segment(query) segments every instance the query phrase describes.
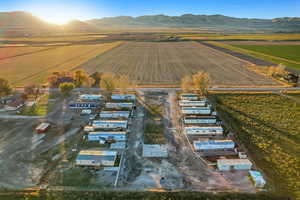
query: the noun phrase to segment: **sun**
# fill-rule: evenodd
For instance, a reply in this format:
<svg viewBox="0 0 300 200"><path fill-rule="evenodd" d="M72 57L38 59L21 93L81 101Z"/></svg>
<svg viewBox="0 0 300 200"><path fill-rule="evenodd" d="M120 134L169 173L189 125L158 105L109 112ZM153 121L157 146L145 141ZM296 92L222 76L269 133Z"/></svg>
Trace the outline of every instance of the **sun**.
<svg viewBox="0 0 300 200"><path fill-rule="evenodd" d="M69 23L73 18L74 20L74 18L66 13L57 13L53 12L49 13L45 12L45 13L36 14L36 16L43 20L47 22L52 23L59 25L63 25Z"/></svg>

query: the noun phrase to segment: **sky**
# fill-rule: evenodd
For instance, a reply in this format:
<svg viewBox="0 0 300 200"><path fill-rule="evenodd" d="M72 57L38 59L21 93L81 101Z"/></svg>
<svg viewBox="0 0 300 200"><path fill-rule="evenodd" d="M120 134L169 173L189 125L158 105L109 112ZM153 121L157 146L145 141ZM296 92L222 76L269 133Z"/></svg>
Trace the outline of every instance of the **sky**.
<svg viewBox="0 0 300 200"><path fill-rule="evenodd" d="M220 14L228 16L244 18L262 18L269 19L279 17L300 17L300 0L183 0L178 1L174 0L0 0L0 12L13 11L28 11L39 17L49 21L61 23L73 19L85 20L89 19L116 16L136 16L162 14L174 16L185 14Z"/></svg>

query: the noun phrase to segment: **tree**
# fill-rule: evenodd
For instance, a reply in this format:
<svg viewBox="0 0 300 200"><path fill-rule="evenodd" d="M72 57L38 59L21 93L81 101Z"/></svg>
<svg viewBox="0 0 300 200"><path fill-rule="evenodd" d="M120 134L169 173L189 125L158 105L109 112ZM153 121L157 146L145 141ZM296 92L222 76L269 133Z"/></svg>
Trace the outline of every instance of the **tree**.
<svg viewBox="0 0 300 200"><path fill-rule="evenodd" d="M36 84L30 84L24 87L24 92L28 95L35 95L35 99L37 99L37 98L40 93L40 86Z"/></svg>
<svg viewBox="0 0 300 200"><path fill-rule="evenodd" d="M48 82L50 87L55 88L59 87L60 84L66 82L72 82L70 83L74 82L74 80L71 74L69 74L71 73L67 71L64 71L60 72L52 72L52 74L48 76Z"/></svg>
<svg viewBox="0 0 300 200"><path fill-rule="evenodd" d="M268 68L267 75L271 77L273 77L276 73L276 67L272 66L269 66Z"/></svg>
<svg viewBox="0 0 300 200"><path fill-rule="evenodd" d="M181 89L185 92L190 91L192 89L193 85L193 81L191 77L189 76L184 76L181 80L180 86L181 84Z"/></svg>
<svg viewBox="0 0 300 200"><path fill-rule="evenodd" d="M94 85L93 83L92 87L99 87L101 79L102 73L96 72L95 72L89 76L94 79Z"/></svg>
<svg viewBox="0 0 300 200"><path fill-rule="evenodd" d="M59 86L59 89L61 93L65 96L69 95L69 94L75 87L74 83L64 82L65 83L61 83Z"/></svg>
<svg viewBox="0 0 300 200"><path fill-rule="evenodd" d="M74 81L75 85L75 87L79 87L78 88L82 86L83 85L86 80L87 82L88 76L85 71L86 70L81 69L76 71L75 72L73 76Z"/></svg>
<svg viewBox="0 0 300 200"><path fill-rule="evenodd" d="M5 96L11 94L12 90L12 89L8 81L4 79L0 78L0 97Z"/></svg>
<svg viewBox="0 0 300 200"><path fill-rule="evenodd" d="M114 90L115 90L117 81L115 75L111 73L104 73L101 78L100 85L100 87L103 91L107 93L107 96L110 96Z"/></svg>
<svg viewBox="0 0 300 200"><path fill-rule="evenodd" d="M88 77L83 81L82 86L82 87L87 88L89 88L93 86L95 82L95 81L92 77Z"/></svg>
<svg viewBox="0 0 300 200"><path fill-rule="evenodd" d="M208 89L210 85L210 77L209 73L205 72L198 72L192 76L193 84L194 84L194 88L199 95L201 96L205 96L207 93Z"/></svg>
<svg viewBox="0 0 300 200"><path fill-rule="evenodd" d="M280 65L277 65L276 70L276 74L279 75L284 75L286 73L285 68L287 67L282 64L278 64Z"/></svg>
<svg viewBox="0 0 300 200"><path fill-rule="evenodd" d="M126 75L121 75L118 80L118 88L120 89L120 93L125 94L132 84L130 78Z"/></svg>

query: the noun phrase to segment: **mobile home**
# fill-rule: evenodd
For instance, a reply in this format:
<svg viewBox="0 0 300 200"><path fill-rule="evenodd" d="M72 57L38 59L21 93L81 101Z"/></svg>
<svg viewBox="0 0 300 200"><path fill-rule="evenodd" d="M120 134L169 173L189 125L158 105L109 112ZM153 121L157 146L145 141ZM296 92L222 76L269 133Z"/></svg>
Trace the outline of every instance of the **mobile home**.
<svg viewBox="0 0 300 200"><path fill-rule="evenodd" d="M181 112L184 114L190 115L195 114L204 115L208 115L211 113L211 109L210 106L205 106L207 107L183 107L181 108Z"/></svg>
<svg viewBox="0 0 300 200"><path fill-rule="evenodd" d="M189 100L179 100L179 106L183 107L188 106L196 106L194 107L199 106L205 106L206 104L206 99L204 99L202 100L193 101Z"/></svg>
<svg viewBox="0 0 300 200"><path fill-rule="evenodd" d="M110 102L105 104L106 108L113 109L132 109L133 105L133 103L126 103L122 102L124 103L118 102Z"/></svg>
<svg viewBox="0 0 300 200"><path fill-rule="evenodd" d="M231 140L201 140L199 141L194 141L194 143L193 144L196 151L201 151L218 150L233 150L235 146L235 143Z"/></svg>
<svg viewBox="0 0 300 200"><path fill-rule="evenodd" d="M252 164L250 160L246 159L218 159L217 162L217 166L220 171L240 170L250 170L252 166Z"/></svg>
<svg viewBox="0 0 300 200"><path fill-rule="evenodd" d="M79 99L82 101L101 101L103 99L102 95L98 94L100 95L90 94L83 94L79 96Z"/></svg>
<svg viewBox="0 0 300 200"><path fill-rule="evenodd" d="M103 166L114 166L117 155L117 152L115 151L110 151L92 150L84 150L80 151L76 159L76 165L83 166L92 166L96 167Z"/></svg>
<svg viewBox="0 0 300 200"><path fill-rule="evenodd" d="M265 186L266 182L262 175L259 171L255 171L251 170L250 169L249 174L251 178L254 183L255 187L261 188Z"/></svg>
<svg viewBox="0 0 300 200"><path fill-rule="evenodd" d="M100 112L100 118L116 118L114 119L123 118L127 118L125 119L129 118L130 114L130 112L128 111L104 111Z"/></svg>
<svg viewBox="0 0 300 200"><path fill-rule="evenodd" d="M88 141L96 141L105 140L105 141L109 140L122 141L126 141L126 133L125 131L123 132L90 132L88 135Z"/></svg>
<svg viewBox="0 0 300 200"><path fill-rule="evenodd" d="M112 100L121 100L134 101L136 98L137 97L133 94L113 94L111 97Z"/></svg>
<svg viewBox="0 0 300 200"><path fill-rule="evenodd" d="M70 108L73 109L92 109L99 108L100 106L100 104L95 102L71 102L69 105Z"/></svg>
<svg viewBox="0 0 300 200"><path fill-rule="evenodd" d="M223 128L220 126L209 126L211 127L205 126L192 126L190 127L185 127L184 129L186 134L190 135L199 136L219 136L223 135Z"/></svg>
<svg viewBox="0 0 300 200"><path fill-rule="evenodd" d="M94 120L92 126L96 128L111 129L126 129L127 127L127 125L128 121L126 120Z"/></svg>
<svg viewBox="0 0 300 200"><path fill-rule="evenodd" d="M217 120L215 116L213 116L207 115L209 116L204 116L188 117L184 117L183 120L184 124L190 125L193 124L216 124Z"/></svg>
<svg viewBox="0 0 300 200"><path fill-rule="evenodd" d="M181 100L198 100L198 98L199 98L197 94L181 94L180 97Z"/></svg>

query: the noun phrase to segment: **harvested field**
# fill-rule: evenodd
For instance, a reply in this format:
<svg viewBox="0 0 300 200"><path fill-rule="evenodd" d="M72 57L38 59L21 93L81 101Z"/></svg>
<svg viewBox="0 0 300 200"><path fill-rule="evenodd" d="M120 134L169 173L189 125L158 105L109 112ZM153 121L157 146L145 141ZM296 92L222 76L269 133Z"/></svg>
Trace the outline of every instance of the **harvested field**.
<svg viewBox="0 0 300 200"><path fill-rule="evenodd" d="M15 86L22 86L29 83L39 83L45 81L47 75L53 71L58 70L71 70L75 68L79 65L98 55L119 45L122 42L116 42L112 43L106 43L94 45L82 45L66 46L54 48L25 55L0 60L0 76L7 79ZM29 48L27 47L18 47L21 48Z"/></svg>
<svg viewBox="0 0 300 200"><path fill-rule="evenodd" d="M202 70L210 73L214 85L243 86L254 86L279 85L270 79L250 71L244 66L246 62L232 56L223 53L217 50L212 49L199 43L193 42L128 42L104 54L97 56L80 66L90 73L97 71L102 72L113 72L117 74L125 74L138 81L139 84L178 84L183 76L191 74Z"/></svg>
<svg viewBox="0 0 300 200"><path fill-rule="evenodd" d="M5 59L6 59L19 56L30 54L37 52L44 51L49 49L49 47L13 47L1 48L0 46L0 60Z"/></svg>

